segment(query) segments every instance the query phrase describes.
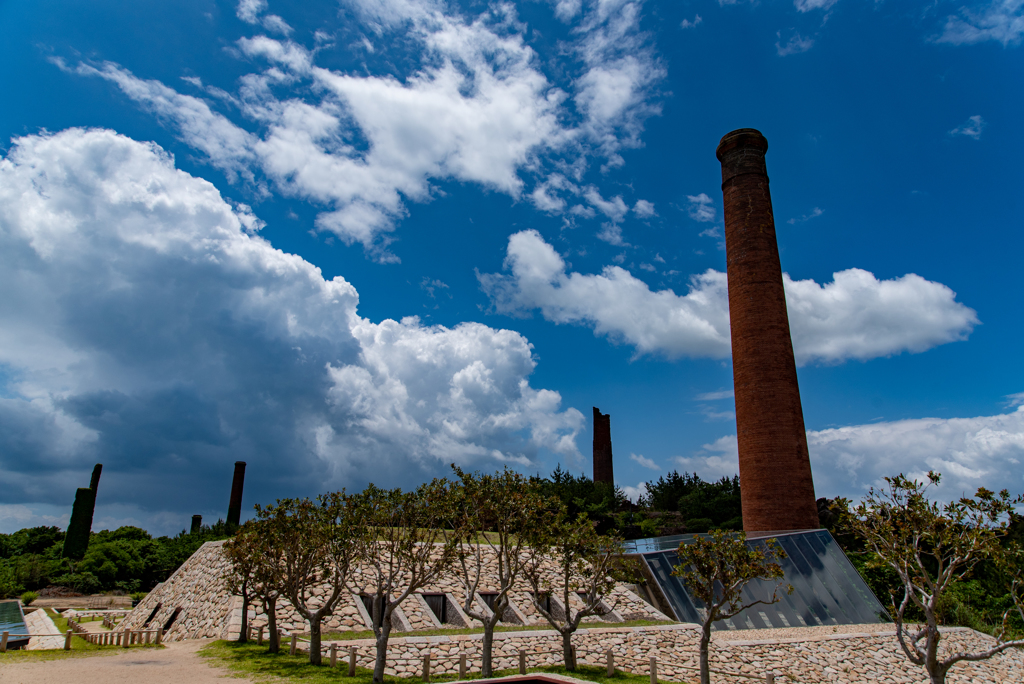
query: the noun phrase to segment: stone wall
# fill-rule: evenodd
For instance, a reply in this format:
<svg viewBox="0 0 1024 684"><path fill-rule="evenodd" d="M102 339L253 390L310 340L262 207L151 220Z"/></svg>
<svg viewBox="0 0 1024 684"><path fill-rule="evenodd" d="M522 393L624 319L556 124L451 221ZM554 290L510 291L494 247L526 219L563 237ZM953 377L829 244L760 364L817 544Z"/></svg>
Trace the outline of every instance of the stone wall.
<svg viewBox="0 0 1024 684"><path fill-rule="evenodd" d="M118 629L138 629L165 625L177 609L181 609L164 638L169 641L198 638L237 638L241 624L241 597L229 595L226 587L229 565L222 549L224 542L207 542L166 581L157 587L119 624ZM370 619L358 595L370 591L370 567L356 567L337 609L323 623L323 632L365 631L370 629ZM607 614L584 619L588 623L633 620L669 621L667 617L638 596L622 583L606 599ZM449 627L475 627L480 625L463 612L466 590L454 575L447 575L420 590L422 594L445 594L448 599ZM397 611L395 626L398 632L440 628L440 623L420 596L410 596ZM533 606L529 587L520 582L510 594L512 609L507 614L507 622L524 625L547 625ZM308 624L285 599L280 599L276 611L278 628L286 633L308 631ZM477 593L497 592L498 588L486 575L496 575L496 559L489 555L485 558L485 576ZM259 630L269 622L262 605L255 600L249 611L250 624ZM331 590L326 585L312 589L314 607ZM489 612L479 595L473 600L476 610ZM572 593L569 599L574 609L582 606L581 600ZM546 575L553 580L554 567L548 567ZM556 610L560 607L559 598L555 597Z"/></svg>
<svg viewBox="0 0 1024 684"><path fill-rule="evenodd" d="M779 632L804 633L804 637L751 641L730 641L744 632L716 633L709 651L714 680L736 682L773 672L777 681L794 681L804 684L833 682L855 684L915 684L927 680L923 668L910 664L901 651L892 632L805 636L810 630L798 628ZM617 669L647 675L651 655L658 658L658 678L665 681L694 681L699 670L698 651L699 628L695 625L678 624L661 626L581 629L572 637L579 662L604 666L608 649L613 652ZM431 654L431 673L459 673L459 655L466 654L469 672L479 672L482 634L422 637L394 637L389 642L387 675L414 678L422 673L424 655ZM563 663L560 638L554 630L495 633L494 669L516 669L520 650L526 650L528 668ZM1000 684L1024 681L1024 650L1013 650L981 663L956 664L947 677L948 684ZM963 649L978 650L992 646L994 639L965 628L943 628L942 653ZM323 643L323 656L329 656L331 643L337 644L339 665L349 657L349 648L355 648L358 667L372 668L376 648L372 640L362 639Z"/></svg>

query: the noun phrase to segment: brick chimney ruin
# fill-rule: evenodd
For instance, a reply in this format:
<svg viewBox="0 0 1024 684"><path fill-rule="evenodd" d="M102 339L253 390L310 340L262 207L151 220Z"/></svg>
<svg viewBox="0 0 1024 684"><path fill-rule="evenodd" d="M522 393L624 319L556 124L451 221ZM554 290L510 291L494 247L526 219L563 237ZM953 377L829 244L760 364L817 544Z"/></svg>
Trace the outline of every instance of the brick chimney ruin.
<svg viewBox="0 0 1024 684"><path fill-rule="evenodd" d="M765 159L768 142L758 130L746 128L733 131L722 138L716 152L722 168L728 287L743 523L746 532L816 529L819 525L772 208Z"/></svg>
<svg viewBox="0 0 1024 684"><path fill-rule="evenodd" d="M595 483L600 482L614 484L612 448L610 433L610 415L601 413L597 407L593 407L594 436L593 441L593 478Z"/></svg>

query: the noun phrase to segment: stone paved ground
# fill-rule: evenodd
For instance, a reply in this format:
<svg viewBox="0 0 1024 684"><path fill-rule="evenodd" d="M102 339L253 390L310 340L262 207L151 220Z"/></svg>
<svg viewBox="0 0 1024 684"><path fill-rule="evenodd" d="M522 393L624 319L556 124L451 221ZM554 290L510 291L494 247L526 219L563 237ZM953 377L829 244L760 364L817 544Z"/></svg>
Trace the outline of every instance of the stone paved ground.
<svg viewBox="0 0 1024 684"><path fill-rule="evenodd" d="M59 632L56 626L44 610L40 609L26 614L25 622L30 634L37 635L54 635L52 636L34 636L30 638L25 650L37 650L63 648L65 639Z"/></svg>

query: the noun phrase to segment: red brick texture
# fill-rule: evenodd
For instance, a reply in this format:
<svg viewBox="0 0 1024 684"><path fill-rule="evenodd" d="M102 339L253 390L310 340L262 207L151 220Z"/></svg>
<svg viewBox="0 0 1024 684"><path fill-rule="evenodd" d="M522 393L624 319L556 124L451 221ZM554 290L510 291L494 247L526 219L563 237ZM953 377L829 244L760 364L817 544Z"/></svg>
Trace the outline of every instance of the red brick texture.
<svg viewBox="0 0 1024 684"><path fill-rule="evenodd" d="M755 129L738 129L723 137L716 152L722 168L729 303L743 522L745 531L816 529L819 524L789 324L765 160L767 140Z"/></svg>
<svg viewBox="0 0 1024 684"><path fill-rule="evenodd" d="M593 464L594 482L603 482L614 484L612 449L610 433L610 415L601 413L598 407L593 407L594 428L593 451Z"/></svg>

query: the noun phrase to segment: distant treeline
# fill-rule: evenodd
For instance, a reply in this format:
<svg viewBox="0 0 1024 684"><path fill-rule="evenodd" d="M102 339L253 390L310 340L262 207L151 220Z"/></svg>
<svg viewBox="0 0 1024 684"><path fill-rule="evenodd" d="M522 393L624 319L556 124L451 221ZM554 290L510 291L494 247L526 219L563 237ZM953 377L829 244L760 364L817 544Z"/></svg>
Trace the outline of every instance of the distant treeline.
<svg viewBox="0 0 1024 684"><path fill-rule="evenodd" d="M68 587L85 594L107 591L130 593L148 590L165 579L204 543L231 537L235 531L224 520L193 533L184 530L176 536L154 537L140 528L129 526L92 533L84 557L78 562L60 557L65 534L59 527L49 526L23 529L11 534L0 534L0 597L15 596L26 590L38 590L52 585ZM742 528L738 478L724 478L717 482L706 482L696 475L673 473L647 483L648 494L636 503L630 502L621 489L607 484L597 483L583 474L574 475L558 466L548 477L534 476L531 480L544 494L559 499L573 516L583 511L594 521L601 533L614 533L626 539L633 539L694 531L703 532L713 528L738 529Z"/></svg>

